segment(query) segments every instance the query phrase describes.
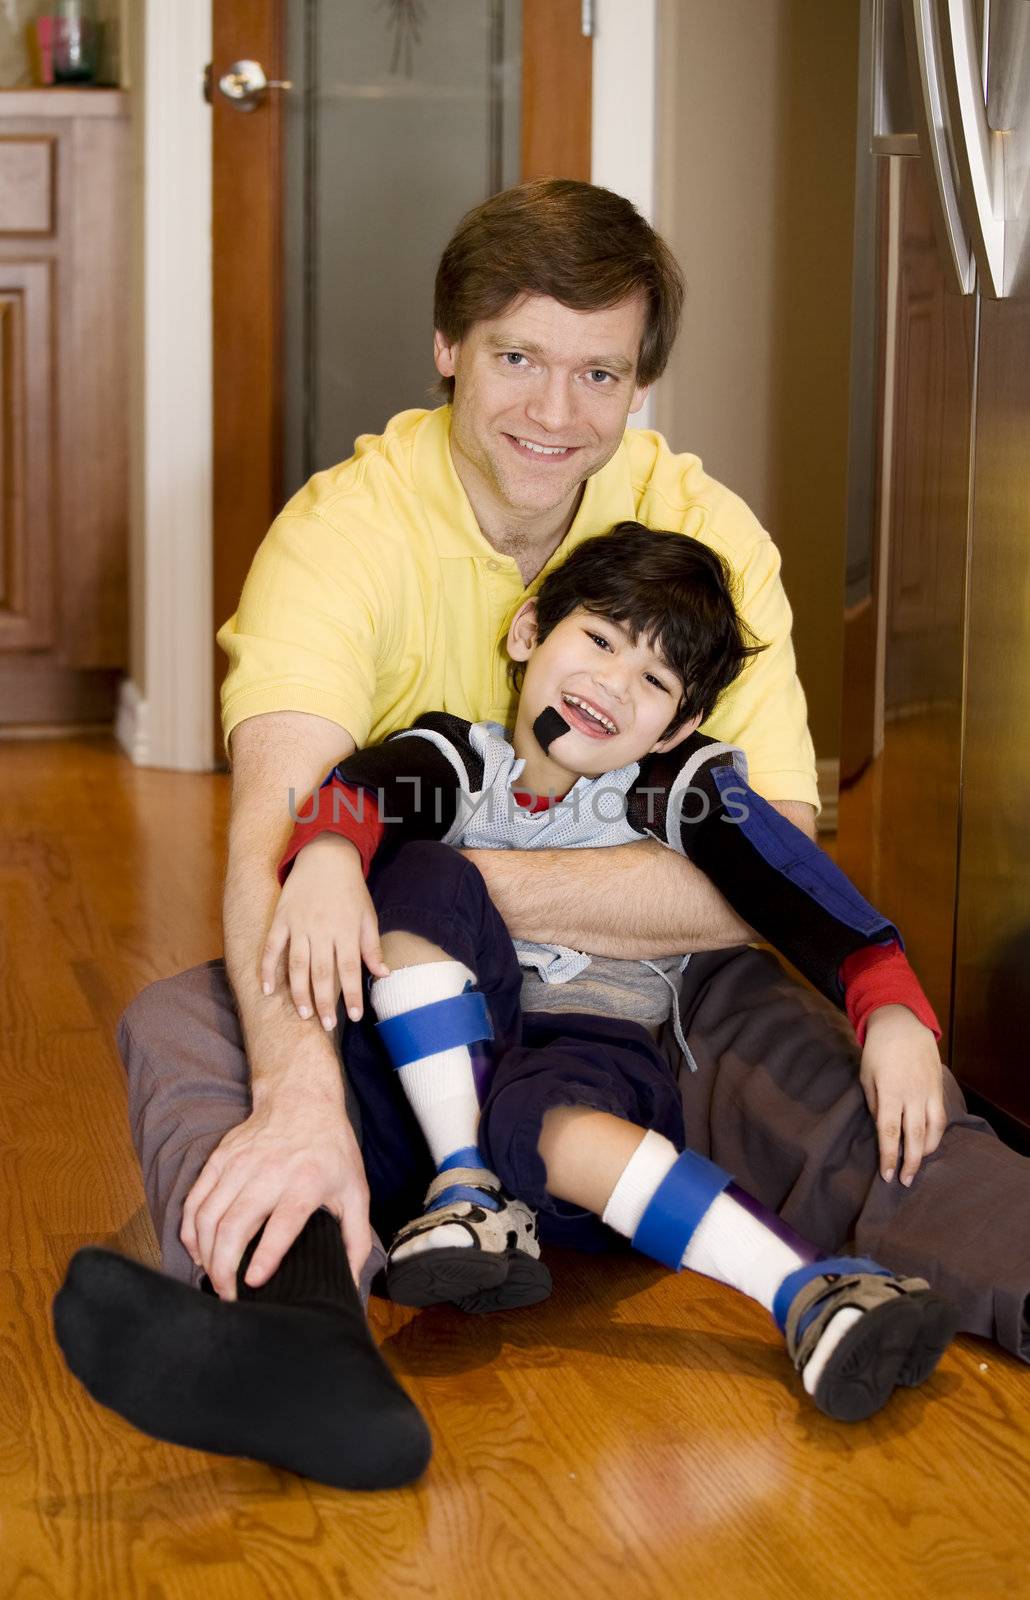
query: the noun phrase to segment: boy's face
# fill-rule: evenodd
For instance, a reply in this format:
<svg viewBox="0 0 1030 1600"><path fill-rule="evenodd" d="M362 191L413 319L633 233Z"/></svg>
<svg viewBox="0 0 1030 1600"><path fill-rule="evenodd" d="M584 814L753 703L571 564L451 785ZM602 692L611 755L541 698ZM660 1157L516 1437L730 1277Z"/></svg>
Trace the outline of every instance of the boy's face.
<svg viewBox="0 0 1030 1600"><path fill-rule="evenodd" d="M529 601L519 610L508 635L508 651L513 660L527 663L513 738L516 755L527 759L526 782L539 793L563 792L580 776L594 777L639 760L649 752L671 748L693 733L702 718L691 719L667 739L662 737L682 700L682 683L658 651L643 638L634 641L624 627L580 607L568 615L539 643L537 638L535 601ZM546 707L554 707L570 728L552 742L544 758L531 729Z"/></svg>
<svg viewBox="0 0 1030 1600"><path fill-rule="evenodd" d="M647 309L641 295L610 308L586 312L572 310L545 296L523 296L498 317L476 323L461 342L449 345L438 331L435 340L435 362L441 375L455 379L450 448L459 475L474 505L488 502L495 510L523 520L547 516L573 503L582 483L610 460L621 442L630 412L639 410L648 391L637 384L635 375Z"/></svg>

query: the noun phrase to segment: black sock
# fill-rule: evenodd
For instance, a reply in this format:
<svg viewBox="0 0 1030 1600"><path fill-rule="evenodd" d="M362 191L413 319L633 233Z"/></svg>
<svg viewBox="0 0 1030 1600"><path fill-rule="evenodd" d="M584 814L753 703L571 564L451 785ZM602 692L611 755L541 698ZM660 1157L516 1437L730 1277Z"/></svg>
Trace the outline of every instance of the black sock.
<svg viewBox="0 0 1030 1600"><path fill-rule="evenodd" d="M95 1399L154 1437L199 1449L260 1460L340 1488L369 1489L399 1486L419 1477L428 1462L432 1443L424 1419L393 1377L374 1344L349 1270L338 1221L322 1210L313 1215L269 1282L258 1290L241 1283L256 1240L240 1264L237 1302L224 1302L129 1259L92 1246L76 1252L54 1304L54 1330L69 1367Z"/></svg>

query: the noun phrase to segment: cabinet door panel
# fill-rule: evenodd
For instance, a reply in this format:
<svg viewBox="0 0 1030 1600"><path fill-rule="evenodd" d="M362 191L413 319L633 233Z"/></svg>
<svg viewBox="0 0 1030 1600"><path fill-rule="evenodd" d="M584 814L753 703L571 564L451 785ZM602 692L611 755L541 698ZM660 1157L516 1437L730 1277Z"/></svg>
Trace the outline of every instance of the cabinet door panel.
<svg viewBox="0 0 1030 1600"><path fill-rule="evenodd" d="M62 202L63 262L74 263L76 282L62 302L58 435L61 443L60 490L57 520L60 561L60 658L66 665L90 669L126 667L128 653L128 343L131 296L129 277L129 128L126 119L76 118L65 141L67 184L75 203Z"/></svg>
<svg viewBox="0 0 1030 1600"><path fill-rule="evenodd" d="M0 650L43 649L53 643L53 583L54 571L51 484L53 468L52 408L52 320L51 265L48 261L0 260Z"/></svg>
<svg viewBox="0 0 1030 1600"><path fill-rule="evenodd" d="M0 138L0 235L51 235L54 230L54 140L51 136L13 135L2 134Z"/></svg>

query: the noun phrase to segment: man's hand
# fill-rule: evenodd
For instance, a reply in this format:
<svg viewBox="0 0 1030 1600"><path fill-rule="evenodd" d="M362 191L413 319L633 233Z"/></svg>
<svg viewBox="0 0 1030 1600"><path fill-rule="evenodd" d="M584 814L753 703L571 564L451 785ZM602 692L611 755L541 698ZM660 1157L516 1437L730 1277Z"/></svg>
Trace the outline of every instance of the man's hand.
<svg viewBox="0 0 1030 1600"><path fill-rule="evenodd" d="M237 1267L247 1244L267 1221L265 1234L246 1275L254 1288L268 1280L314 1210L322 1205L339 1219L352 1274L357 1277L371 1250L367 1187L356 1139L347 1121L339 1057L327 1032L302 1020L280 993L271 998L262 995L258 960L280 894L274 866L291 836L290 793L311 794L329 769L352 753L355 745L345 729L325 718L298 712L276 712L249 717L232 730L229 746L233 776L224 906L226 966L238 1007L251 1083L252 1113L214 1149L186 1200L179 1236L195 1262L205 1268L220 1296L234 1298Z"/></svg>
<svg viewBox="0 0 1030 1600"><path fill-rule="evenodd" d="M357 1022L362 1016L362 961L377 978L389 975L380 944L376 912L362 876L361 860L357 847L343 837L328 833L308 843L298 854L280 894L261 959L261 977L264 994L273 994L279 958L288 944L289 987L300 1017L312 1016L312 993L315 1011L327 1031L336 1026L336 1001L341 988L349 1017Z"/></svg>
<svg viewBox="0 0 1030 1600"><path fill-rule="evenodd" d="M859 1078L871 1113L876 1121L880 1153L880 1172L885 1181L891 1181L898 1162L899 1140L903 1139L904 1159L899 1181L910 1186L923 1158L937 1149L947 1125L942 1089L943 1074L935 1037L905 1006L889 1005L876 1010L868 1022Z"/></svg>
<svg viewBox="0 0 1030 1600"><path fill-rule="evenodd" d="M264 1235L244 1278L250 1287L260 1287L272 1276L312 1213L322 1205L340 1221L350 1268L356 1282L372 1248L368 1209L369 1197L360 1151L344 1110L342 1096L336 1108L322 1098L312 1101L268 1100L239 1125L229 1131L210 1156L185 1202L180 1238L194 1262L204 1268L221 1299L235 1300L237 1267L247 1245L267 1219Z"/></svg>

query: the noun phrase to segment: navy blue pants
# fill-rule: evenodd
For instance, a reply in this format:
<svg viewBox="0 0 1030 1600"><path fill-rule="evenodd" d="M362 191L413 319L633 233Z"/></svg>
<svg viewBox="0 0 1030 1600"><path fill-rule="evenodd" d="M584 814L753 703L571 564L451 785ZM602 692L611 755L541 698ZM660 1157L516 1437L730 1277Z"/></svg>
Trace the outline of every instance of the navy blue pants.
<svg viewBox="0 0 1030 1600"><path fill-rule="evenodd" d="M680 1151L686 1145L682 1104L675 1074L644 1028L634 1023L579 1013L521 1013L522 976L507 928L493 904L479 871L454 849L423 840L377 855L368 881L382 933L407 930L433 942L476 974L494 1025L493 1068L481 1113L479 1145L489 1166L511 1192L538 1211L541 1240L596 1251L623 1243L593 1215L552 1198L545 1189L545 1167L537 1149L544 1112L554 1105L585 1105L617 1115L667 1136ZM353 1024L340 1006L345 1068L360 1110L363 1155L370 1192L372 1225L388 1242L398 1227L420 1213L435 1168L423 1136L374 1025L374 1015L366 1002L363 1019Z"/></svg>

